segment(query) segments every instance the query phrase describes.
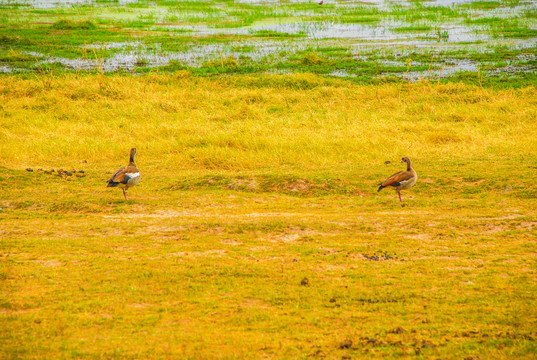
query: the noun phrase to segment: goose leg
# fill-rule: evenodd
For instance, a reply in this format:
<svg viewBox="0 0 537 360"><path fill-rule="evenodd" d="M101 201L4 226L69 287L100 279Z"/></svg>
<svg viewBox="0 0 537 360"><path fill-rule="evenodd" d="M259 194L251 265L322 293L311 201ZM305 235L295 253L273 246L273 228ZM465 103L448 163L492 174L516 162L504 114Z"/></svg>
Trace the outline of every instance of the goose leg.
<svg viewBox="0 0 537 360"><path fill-rule="evenodd" d="M401 195L400 190L397 190L397 191L399 198L400 202L402 203Z"/></svg>
<svg viewBox="0 0 537 360"><path fill-rule="evenodd" d="M126 201L127 199L125 189L122 189L123 191L124 197Z"/></svg>

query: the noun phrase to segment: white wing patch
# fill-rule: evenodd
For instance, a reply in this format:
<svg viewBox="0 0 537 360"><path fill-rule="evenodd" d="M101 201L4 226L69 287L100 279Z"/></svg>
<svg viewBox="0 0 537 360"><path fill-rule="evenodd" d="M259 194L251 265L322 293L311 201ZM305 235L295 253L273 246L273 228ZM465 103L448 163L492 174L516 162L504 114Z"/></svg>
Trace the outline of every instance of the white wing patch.
<svg viewBox="0 0 537 360"><path fill-rule="evenodd" d="M140 172L134 172L130 173L125 173L125 175L127 179L127 188L130 187L134 186L138 184L141 178Z"/></svg>

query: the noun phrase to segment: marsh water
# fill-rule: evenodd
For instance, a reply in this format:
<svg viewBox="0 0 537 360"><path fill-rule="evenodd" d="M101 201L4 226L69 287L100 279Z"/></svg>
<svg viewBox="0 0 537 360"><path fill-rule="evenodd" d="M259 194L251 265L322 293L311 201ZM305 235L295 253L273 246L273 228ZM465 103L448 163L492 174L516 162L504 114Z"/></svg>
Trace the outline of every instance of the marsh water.
<svg viewBox="0 0 537 360"><path fill-rule="evenodd" d="M536 71L537 47L537 1L504 1L436 0L419 2L374 0L366 2L325 0L323 6L314 1L245 0L223 3L199 1L199 6L175 7L129 0L106 3L90 0L30 0L22 1L0 0L0 7L27 16L32 12L46 19L80 18L74 15L80 9L87 15L83 18L97 24L100 30L119 27L133 34L129 41L86 41L75 45L74 56L62 56L38 47L21 51L35 59L40 65L51 64L73 70L130 71L170 66L195 69L224 63L227 58L258 72L275 72L312 71L331 76L356 77L368 72L377 76L401 76L415 81L425 77L442 78L461 72L482 71L490 76L502 74L521 75ZM25 71L16 64L0 63L0 72ZM312 66L300 59L311 53L316 54L320 60ZM135 30L128 27L133 21L137 22ZM500 52L508 55L496 56Z"/></svg>

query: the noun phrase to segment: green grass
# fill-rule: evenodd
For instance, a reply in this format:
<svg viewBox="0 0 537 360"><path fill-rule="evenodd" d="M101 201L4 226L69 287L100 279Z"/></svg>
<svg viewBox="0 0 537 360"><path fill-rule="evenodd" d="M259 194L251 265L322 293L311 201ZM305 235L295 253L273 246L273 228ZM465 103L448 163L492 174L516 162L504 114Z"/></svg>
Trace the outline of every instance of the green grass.
<svg viewBox="0 0 537 360"><path fill-rule="evenodd" d="M417 26L413 26L399 27L395 28L394 31L399 32L428 32L432 30L433 29L431 26L425 25L415 25Z"/></svg>
<svg viewBox="0 0 537 360"><path fill-rule="evenodd" d="M52 29L59 30L87 30L94 29L97 27L90 21L79 21L79 22L67 20L59 20L54 23L51 27Z"/></svg>
<svg viewBox="0 0 537 360"><path fill-rule="evenodd" d="M537 131L531 124L537 114L536 87L500 90L450 83L389 84L361 86L345 81L305 74L289 76L227 76L200 78L181 70L172 75L118 76L68 74L61 76L3 76L0 85L0 358L38 359L65 358L159 359L163 358L258 359L354 358L533 359L537 350L536 276L537 188L535 183ZM136 162L143 175L141 183L128 191L128 202L118 189L106 188L106 180L118 167L126 165L129 147L138 147ZM380 181L402 168L399 159L409 155L420 178L415 186L403 192L404 207L393 191L375 192ZM60 169L86 172L63 177L54 175Z"/></svg>

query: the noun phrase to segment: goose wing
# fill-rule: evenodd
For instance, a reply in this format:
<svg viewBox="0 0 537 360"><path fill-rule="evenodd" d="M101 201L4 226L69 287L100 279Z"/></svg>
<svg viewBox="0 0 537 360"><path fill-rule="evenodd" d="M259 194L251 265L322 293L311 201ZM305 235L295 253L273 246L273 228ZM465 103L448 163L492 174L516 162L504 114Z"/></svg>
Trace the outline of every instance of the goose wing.
<svg viewBox="0 0 537 360"><path fill-rule="evenodd" d="M120 168L115 172L107 182L111 183L112 182L121 182L124 176L124 172L125 168Z"/></svg>
<svg viewBox="0 0 537 360"><path fill-rule="evenodd" d="M402 181L403 182L407 181L413 177L413 174L407 171L401 171L394 174L384 181L381 185L382 187L393 186L400 186Z"/></svg>

